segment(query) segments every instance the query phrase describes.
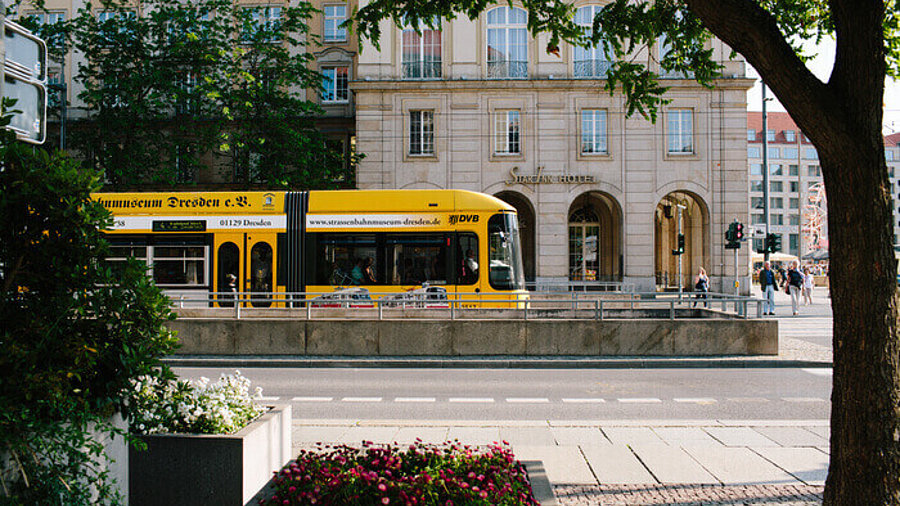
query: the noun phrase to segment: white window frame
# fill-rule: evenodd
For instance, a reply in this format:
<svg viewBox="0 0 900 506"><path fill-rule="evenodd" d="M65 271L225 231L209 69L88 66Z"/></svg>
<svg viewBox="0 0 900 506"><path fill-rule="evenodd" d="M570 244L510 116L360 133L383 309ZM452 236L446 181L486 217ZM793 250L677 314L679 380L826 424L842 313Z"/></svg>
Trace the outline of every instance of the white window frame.
<svg viewBox="0 0 900 506"><path fill-rule="evenodd" d="M573 58L573 75L577 78L605 78L610 68L611 62L601 45L592 45L590 46L575 46ZM577 8L575 18L576 24L581 27L586 36L590 36L593 29L593 18L604 7L600 5L586 5Z"/></svg>
<svg viewBox="0 0 900 506"><path fill-rule="evenodd" d="M750 141L756 141L757 133L754 129L747 129L747 140Z"/></svg>
<svg viewBox="0 0 900 506"><path fill-rule="evenodd" d="M340 25L347 20L347 4L325 4L323 7L323 17L324 21L323 38L324 42L330 43L347 41L347 28ZM332 10L331 14L328 10Z"/></svg>
<svg viewBox="0 0 900 506"><path fill-rule="evenodd" d="M785 141L793 143L796 142L796 138L795 131L793 130L784 130L783 133L784 133Z"/></svg>
<svg viewBox="0 0 900 506"><path fill-rule="evenodd" d="M435 130L433 110L409 110L409 145L408 154L411 156L435 156L435 151L434 134Z"/></svg>
<svg viewBox="0 0 900 506"><path fill-rule="evenodd" d="M257 31L261 28L268 28L281 19L282 13L282 6L278 5L250 5L242 7L244 9L249 9L252 22L253 22L253 29ZM275 43L281 41L273 37L266 40L266 42ZM246 34L249 36L253 34Z"/></svg>
<svg viewBox="0 0 900 506"><path fill-rule="evenodd" d="M689 108L674 108L667 110L667 136L667 153L674 156L689 155L695 155L693 137L693 109Z"/></svg>
<svg viewBox="0 0 900 506"><path fill-rule="evenodd" d="M494 154L502 156L518 156L522 154L522 132L521 111L518 109L500 109L495 111L494 131Z"/></svg>
<svg viewBox="0 0 900 506"><path fill-rule="evenodd" d="M321 94L322 103L328 104L349 103L349 88L350 70L349 66L342 65L338 66L323 67L321 71L323 78L323 90ZM342 81L339 77L339 69L344 69L345 78ZM329 72L333 73L332 77L328 76ZM343 96L340 95L343 91Z"/></svg>
<svg viewBox="0 0 900 506"><path fill-rule="evenodd" d="M607 134L608 130L608 114L606 109L583 109L581 115L581 142L580 153L583 155L609 155Z"/></svg>
<svg viewBox="0 0 900 506"><path fill-rule="evenodd" d="M485 45L485 50L487 69L487 78L492 79L523 79L528 77L528 47L527 12L522 9L515 7L501 6L490 10L487 14ZM491 39L493 34L502 34L500 48L492 53ZM525 60L512 60L513 48L521 48ZM525 20L521 22L510 22L511 15L517 15L521 12ZM513 70L510 63L524 63L524 71ZM492 14L502 12L502 19L491 22ZM503 59L492 59L492 54L495 58L499 52ZM520 39L524 42L511 42L511 38Z"/></svg>
<svg viewBox="0 0 900 506"><path fill-rule="evenodd" d="M442 75L442 58L443 36L441 28L432 28L422 25L417 33L416 28L407 24L401 31L400 45L401 65L401 73L402 79L409 80L432 79L440 79ZM437 45L436 59L428 60L427 48L433 50ZM415 60L409 61L407 47L415 50ZM407 44L407 38L414 38L411 44ZM440 27L439 21L435 20L434 25Z"/></svg>

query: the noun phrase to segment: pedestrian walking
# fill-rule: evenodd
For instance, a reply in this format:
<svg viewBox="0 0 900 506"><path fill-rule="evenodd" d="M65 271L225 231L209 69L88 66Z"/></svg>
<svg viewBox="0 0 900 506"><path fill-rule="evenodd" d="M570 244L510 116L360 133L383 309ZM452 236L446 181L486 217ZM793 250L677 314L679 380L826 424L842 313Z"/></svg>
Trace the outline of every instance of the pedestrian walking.
<svg viewBox="0 0 900 506"><path fill-rule="evenodd" d="M803 275L799 269L799 261L794 260L791 264L787 273L788 278L787 280L788 290L791 300L793 315L797 315L799 312L799 306L803 281Z"/></svg>
<svg viewBox="0 0 900 506"><path fill-rule="evenodd" d="M804 301L804 305L812 305L812 293L814 285L814 277L808 265L804 269L803 286L802 293Z"/></svg>
<svg viewBox="0 0 900 506"><path fill-rule="evenodd" d="M697 294L692 307L696 307L699 299L704 299L704 307L708 307L707 296L709 289L709 279L704 268L700 266L698 275L696 278L694 289Z"/></svg>
<svg viewBox="0 0 900 506"><path fill-rule="evenodd" d="M765 261L763 268L759 273L758 280L766 302L764 304L764 315L775 315L775 292L777 285L775 274L771 267L770 261Z"/></svg>

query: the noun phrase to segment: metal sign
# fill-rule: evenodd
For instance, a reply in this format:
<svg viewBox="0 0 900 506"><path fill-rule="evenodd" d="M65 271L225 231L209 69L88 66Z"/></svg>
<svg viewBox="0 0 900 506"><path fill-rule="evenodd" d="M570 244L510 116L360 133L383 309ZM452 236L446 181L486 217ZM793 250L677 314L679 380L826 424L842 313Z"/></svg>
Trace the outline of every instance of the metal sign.
<svg viewBox="0 0 900 506"><path fill-rule="evenodd" d="M4 77L2 85L3 97L16 99L13 109L22 112L15 114L9 128L14 131L19 139L29 143L42 144L46 138L47 96L46 90L47 68L47 48L45 42L17 23L5 19L3 25L4 69Z"/></svg>

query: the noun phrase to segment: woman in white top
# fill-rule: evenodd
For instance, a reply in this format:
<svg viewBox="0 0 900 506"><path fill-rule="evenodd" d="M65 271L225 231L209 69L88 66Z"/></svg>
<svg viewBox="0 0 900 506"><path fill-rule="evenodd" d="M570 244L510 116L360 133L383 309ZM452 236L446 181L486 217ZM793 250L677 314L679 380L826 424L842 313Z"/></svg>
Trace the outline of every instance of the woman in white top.
<svg viewBox="0 0 900 506"><path fill-rule="evenodd" d="M810 269L807 265L803 270L803 275L802 296L804 300L804 305L812 305L812 292L814 284L814 277L810 271Z"/></svg>

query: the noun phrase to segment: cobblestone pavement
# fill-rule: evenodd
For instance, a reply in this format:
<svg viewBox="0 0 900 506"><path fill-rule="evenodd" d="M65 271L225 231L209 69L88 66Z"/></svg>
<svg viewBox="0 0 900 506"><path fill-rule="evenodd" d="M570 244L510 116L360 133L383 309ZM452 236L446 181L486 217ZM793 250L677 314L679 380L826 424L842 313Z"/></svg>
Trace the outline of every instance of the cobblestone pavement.
<svg viewBox="0 0 900 506"><path fill-rule="evenodd" d="M822 504L824 486L802 485L704 485L687 484L685 485L633 485L555 486L554 490L559 506L578 506L582 505L601 506L653 506L672 505L676 506L751 505L807 506Z"/></svg>

